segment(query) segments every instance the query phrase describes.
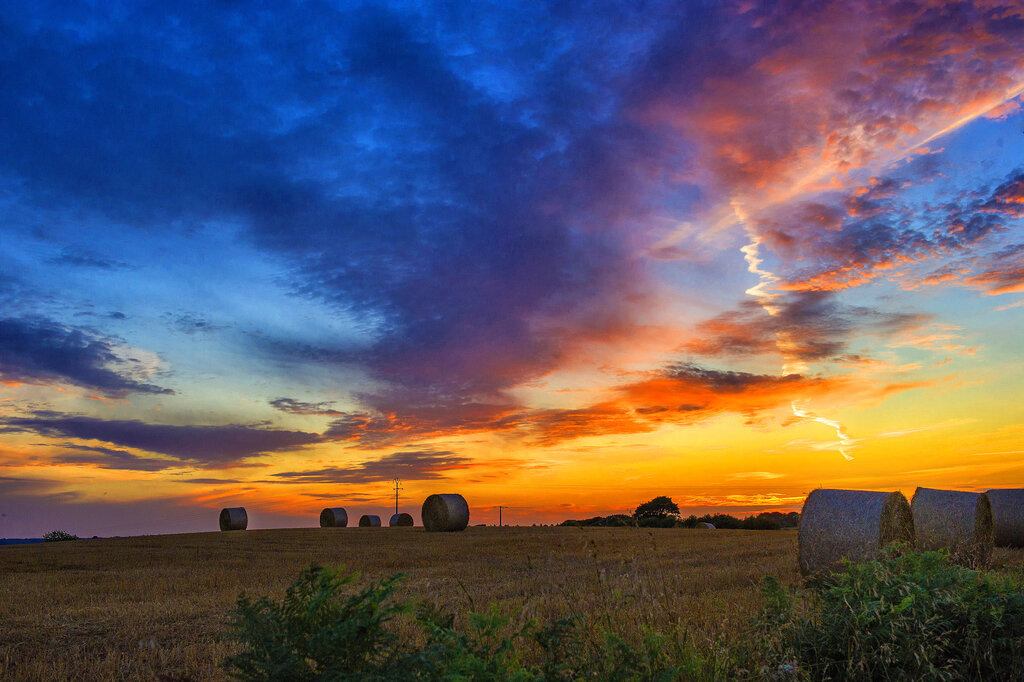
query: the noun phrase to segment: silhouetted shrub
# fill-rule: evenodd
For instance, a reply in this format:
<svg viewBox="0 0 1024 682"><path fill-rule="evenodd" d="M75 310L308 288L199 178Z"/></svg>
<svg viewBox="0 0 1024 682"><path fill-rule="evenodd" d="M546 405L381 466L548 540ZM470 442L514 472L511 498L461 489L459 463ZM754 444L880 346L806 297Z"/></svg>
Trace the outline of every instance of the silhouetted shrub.
<svg viewBox="0 0 1024 682"><path fill-rule="evenodd" d="M43 540L46 542L55 542L76 540L80 539L77 536L62 530L53 530L43 535Z"/></svg>

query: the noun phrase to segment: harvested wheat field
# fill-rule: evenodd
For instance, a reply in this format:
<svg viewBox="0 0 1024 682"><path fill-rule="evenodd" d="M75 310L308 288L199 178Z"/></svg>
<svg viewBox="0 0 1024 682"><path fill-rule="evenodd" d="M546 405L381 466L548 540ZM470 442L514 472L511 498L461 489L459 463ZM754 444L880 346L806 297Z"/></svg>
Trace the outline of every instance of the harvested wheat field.
<svg viewBox="0 0 1024 682"><path fill-rule="evenodd" d="M345 567L362 573L361 583L400 572L408 573L403 596L429 598L461 615L496 602L509 611L522 610L522 618L556 618L571 613L584 613L590 627L629 632L646 623L664 632L683 627L705 642L726 635L757 607L758 581L767 573L787 582L797 582L796 532L614 528L471 528L463 533L429 533L415 529L296 529L135 537L4 547L0 552L4 596L0 604L0 679L195 679L224 678L218 664L230 650L222 639L225 618L240 592L278 597L310 563Z"/></svg>
<svg viewBox="0 0 1024 682"><path fill-rule="evenodd" d="M665 632L687 632L697 646L707 646L742 627L759 607L759 580L769 574L786 584L799 583L795 531L699 531L683 529L595 528L477 528L461 533L427 533L420 529L291 529L133 537L0 547L3 598L0 602L0 680L159 679L163 680L224 679L219 663L233 646L223 638L225 619L240 592L277 598L310 563L344 567L361 573L359 584L400 572L408 574L401 597L430 599L463 618L469 610L483 611L492 602L521 619L548 620L581 613L594 633L607 629L631 638L644 625ZM1023 551L1000 549L993 564L1020 568Z"/></svg>

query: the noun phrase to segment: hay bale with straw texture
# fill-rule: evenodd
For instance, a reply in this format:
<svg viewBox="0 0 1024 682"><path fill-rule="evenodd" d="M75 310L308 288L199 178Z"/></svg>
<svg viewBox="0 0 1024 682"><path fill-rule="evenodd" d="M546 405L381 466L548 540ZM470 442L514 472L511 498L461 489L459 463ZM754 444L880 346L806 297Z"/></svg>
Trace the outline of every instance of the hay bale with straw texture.
<svg viewBox="0 0 1024 682"><path fill-rule="evenodd" d="M389 524L390 527L412 527L414 523L412 516L407 513L396 513L390 517Z"/></svg>
<svg viewBox="0 0 1024 682"><path fill-rule="evenodd" d="M837 569L842 560L858 561L877 557L882 547L894 542L914 543L914 523L909 503L901 493L827 489L817 489L810 493L804 503L798 537L799 566L803 576Z"/></svg>
<svg viewBox="0 0 1024 682"><path fill-rule="evenodd" d="M1024 547L1024 489L995 489L987 491L992 513L994 529L994 544L998 547Z"/></svg>
<svg viewBox="0 0 1024 682"><path fill-rule="evenodd" d="M701 529L714 530L716 529L715 525L709 522L699 522L695 528Z"/></svg>
<svg viewBox="0 0 1024 682"><path fill-rule="evenodd" d="M247 527L247 514L245 508L241 507L235 508L225 508L221 510L219 518L219 526L221 531L238 530L245 530Z"/></svg>
<svg viewBox="0 0 1024 682"><path fill-rule="evenodd" d="M993 517L989 497L984 493L933 489L920 487L916 491L911 504L916 534L916 549L927 551L947 549L954 560L972 567L984 567L990 562L993 546Z"/></svg>
<svg viewBox="0 0 1024 682"><path fill-rule="evenodd" d="M359 521L359 527L381 527L381 518L377 515L362 515Z"/></svg>
<svg viewBox="0 0 1024 682"><path fill-rule="evenodd" d="M324 508L320 515L320 527L346 527L348 523L348 518L347 511L343 508Z"/></svg>
<svg viewBox="0 0 1024 682"><path fill-rule="evenodd" d="M461 494L431 494L423 504L421 517L425 530L435 532L439 531L450 532L465 530L469 523L469 505Z"/></svg>

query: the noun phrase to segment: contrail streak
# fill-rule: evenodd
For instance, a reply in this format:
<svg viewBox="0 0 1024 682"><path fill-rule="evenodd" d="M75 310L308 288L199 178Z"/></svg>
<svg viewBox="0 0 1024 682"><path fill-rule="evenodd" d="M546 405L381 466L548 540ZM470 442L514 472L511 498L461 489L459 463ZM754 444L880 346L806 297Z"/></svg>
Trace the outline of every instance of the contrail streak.
<svg viewBox="0 0 1024 682"><path fill-rule="evenodd" d="M855 459L848 453L847 449L853 446L856 442L844 430L841 424L837 421L816 415L806 410L802 407L798 405L798 401L792 401L791 406L794 415L801 418L820 423L835 429L839 443L838 450L843 457L848 461Z"/></svg>

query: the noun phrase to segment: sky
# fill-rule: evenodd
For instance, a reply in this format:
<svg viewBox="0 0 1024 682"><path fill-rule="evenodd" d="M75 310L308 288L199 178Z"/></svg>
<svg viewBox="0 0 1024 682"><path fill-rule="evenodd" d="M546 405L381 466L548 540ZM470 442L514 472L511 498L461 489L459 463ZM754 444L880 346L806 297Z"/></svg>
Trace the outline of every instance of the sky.
<svg viewBox="0 0 1024 682"><path fill-rule="evenodd" d="M459 492L469 500L472 522L533 524L632 511L640 502L668 494L688 513L796 510L814 487L912 491L918 486L973 490L1024 486L1024 49L1024 1L932 1L387 3L39 2L0 7L0 537L32 537L57 527L86 537L214 530L221 507L246 506L252 528L316 526L322 507L344 506L351 517L394 512L394 478L401 479L400 508L415 516L430 493Z"/></svg>

